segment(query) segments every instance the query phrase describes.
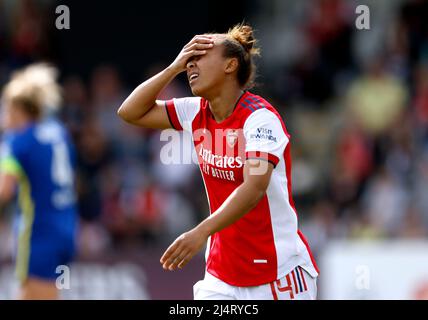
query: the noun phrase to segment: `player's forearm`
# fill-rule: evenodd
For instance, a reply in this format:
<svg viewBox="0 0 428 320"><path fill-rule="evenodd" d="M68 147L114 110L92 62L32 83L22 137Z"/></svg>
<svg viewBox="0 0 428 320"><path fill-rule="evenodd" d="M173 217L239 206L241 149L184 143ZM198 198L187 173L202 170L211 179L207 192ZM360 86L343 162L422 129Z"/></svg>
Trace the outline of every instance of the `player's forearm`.
<svg viewBox="0 0 428 320"><path fill-rule="evenodd" d="M162 90L172 81L179 72L170 67L169 67L147 80L138 86L127 98L120 107L118 111L119 116L126 121L134 121L139 119L145 115L155 103L157 98Z"/></svg>
<svg viewBox="0 0 428 320"><path fill-rule="evenodd" d="M12 187L5 177L2 174L0 177L0 214L3 212L7 205L12 199L13 197L13 192L14 194Z"/></svg>
<svg viewBox="0 0 428 320"><path fill-rule="evenodd" d="M250 183L245 183L245 182L237 188L235 190L215 212L196 227L208 236L213 234L227 227L237 221L256 206L264 195L266 191Z"/></svg>

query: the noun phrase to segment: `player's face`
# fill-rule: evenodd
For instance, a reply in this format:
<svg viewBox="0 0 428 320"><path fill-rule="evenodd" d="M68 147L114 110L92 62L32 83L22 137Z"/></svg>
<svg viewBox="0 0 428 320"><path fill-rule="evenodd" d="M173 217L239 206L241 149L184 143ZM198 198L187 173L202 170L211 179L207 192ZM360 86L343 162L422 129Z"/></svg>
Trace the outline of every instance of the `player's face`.
<svg viewBox="0 0 428 320"><path fill-rule="evenodd" d="M207 53L201 56L196 56L189 60L187 64L187 73L189 84L194 95L207 98L224 82L226 75L224 68L226 64L226 60L223 54L223 50L222 39L218 37L215 41L213 48L207 50Z"/></svg>

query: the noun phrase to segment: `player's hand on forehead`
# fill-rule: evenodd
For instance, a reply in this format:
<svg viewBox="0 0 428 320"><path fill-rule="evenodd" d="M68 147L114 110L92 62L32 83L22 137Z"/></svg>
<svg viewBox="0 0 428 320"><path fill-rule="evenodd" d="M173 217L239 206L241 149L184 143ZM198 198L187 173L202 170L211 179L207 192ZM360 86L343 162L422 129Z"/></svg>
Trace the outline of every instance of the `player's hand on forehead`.
<svg viewBox="0 0 428 320"><path fill-rule="evenodd" d="M191 40L185 47L186 48L196 43L203 44L209 44L214 43L215 37L212 35L195 35Z"/></svg>
<svg viewBox="0 0 428 320"><path fill-rule="evenodd" d="M186 64L192 57L196 56L200 56L206 54L207 50L208 50L214 46L214 38L210 35L196 35L184 46L174 61L169 67L178 73L186 70Z"/></svg>

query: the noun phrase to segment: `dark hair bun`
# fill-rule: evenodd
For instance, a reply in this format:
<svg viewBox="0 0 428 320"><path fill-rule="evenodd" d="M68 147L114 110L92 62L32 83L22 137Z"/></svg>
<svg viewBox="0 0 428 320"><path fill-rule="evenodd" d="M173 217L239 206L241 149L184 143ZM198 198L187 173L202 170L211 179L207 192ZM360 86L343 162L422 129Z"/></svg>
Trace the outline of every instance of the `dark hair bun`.
<svg viewBox="0 0 428 320"><path fill-rule="evenodd" d="M237 24L239 25L236 25L228 31L227 35L228 35L232 38L240 43L246 51L252 55L254 55L259 54L259 50L256 46L256 40L253 35L253 30L251 26L242 24Z"/></svg>

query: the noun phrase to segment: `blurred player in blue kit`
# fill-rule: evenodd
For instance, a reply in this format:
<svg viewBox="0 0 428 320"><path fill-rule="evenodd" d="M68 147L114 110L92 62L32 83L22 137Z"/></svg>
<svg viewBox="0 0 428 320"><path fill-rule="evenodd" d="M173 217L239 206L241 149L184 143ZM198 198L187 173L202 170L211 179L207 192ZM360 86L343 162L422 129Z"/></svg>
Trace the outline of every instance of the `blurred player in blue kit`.
<svg viewBox="0 0 428 320"><path fill-rule="evenodd" d="M59 293L56 284L58 267L70 263L74 254L77 219L74 173L74 150L69 136L65 128L53 115L61 102L61 87L56 83L57 71L52 66L45 64L34 64L13 74L10 81L3 89L1 109L2 141L0 157L0 207L2 211L6 204L17 198L19 210L14 221L16 274L20 283L19 299L58 299Z"/></svg>

